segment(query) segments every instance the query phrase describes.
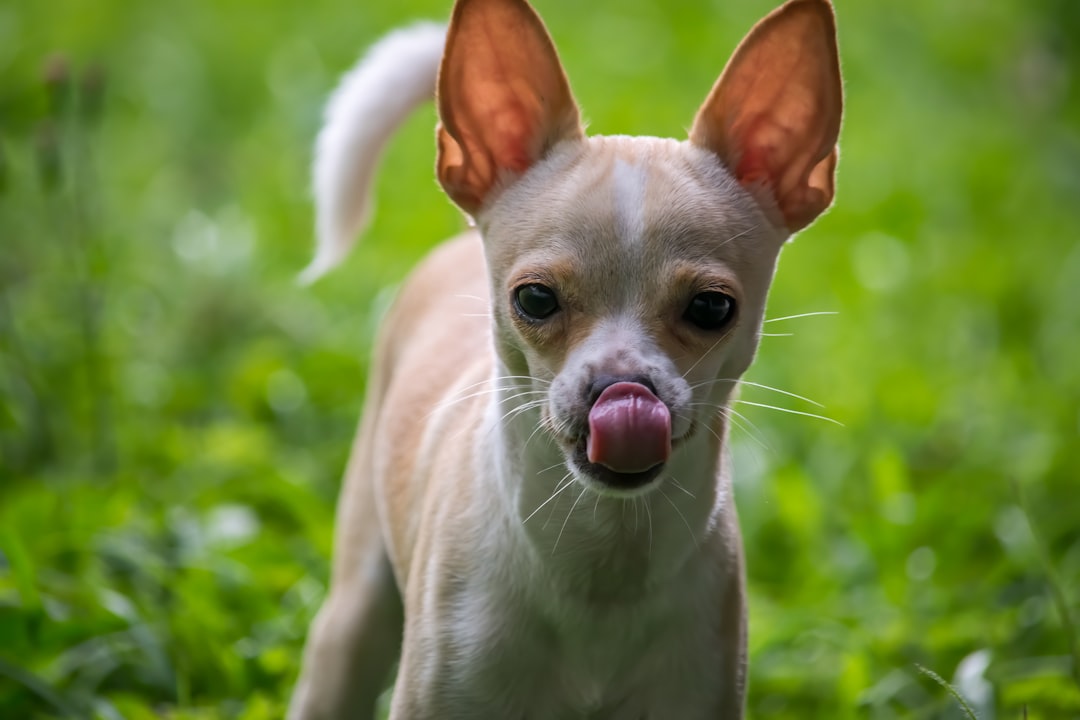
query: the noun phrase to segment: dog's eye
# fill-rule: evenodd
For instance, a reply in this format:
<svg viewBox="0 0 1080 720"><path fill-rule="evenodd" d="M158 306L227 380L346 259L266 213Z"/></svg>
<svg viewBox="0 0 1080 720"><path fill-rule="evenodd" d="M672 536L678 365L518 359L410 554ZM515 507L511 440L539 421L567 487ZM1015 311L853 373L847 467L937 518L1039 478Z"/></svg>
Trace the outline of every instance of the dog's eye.
<svg viewBox="0 0 1080 720"><path fill-rule="evenodd" d="M515 291L514 299L517 310L529 320L543 320L555 313L559 308L558 302L553 290L541 284L529 284L518 287Z"/></svg>
<svg viewBox="0 0 1080 720"><path fill-rule="evenodd" d="M683 316L685 320L704 330L718 330L724 327L734 315L735 304L733 298L725 293L712 291L700 293L693 297Z"/></svg>

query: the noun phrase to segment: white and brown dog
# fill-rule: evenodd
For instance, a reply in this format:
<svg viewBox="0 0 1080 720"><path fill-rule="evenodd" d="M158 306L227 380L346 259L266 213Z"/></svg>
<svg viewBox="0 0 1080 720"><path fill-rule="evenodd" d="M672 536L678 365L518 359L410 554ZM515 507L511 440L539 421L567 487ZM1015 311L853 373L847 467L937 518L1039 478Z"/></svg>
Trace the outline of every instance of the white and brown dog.
<svg viewBox="0 0 1080 720"><path fill-rule="evenodd" d="M698 112L688 140L586 136L566 77L542 22L525 0L458 0L450 25L407 28L384 39L344 81L330 105L315 168L321 246L313 275L339 261L362 223L378 152L413 107L435 93L439 113L437 177L450 198L475 220L477 229L441 246L411 275L386 319L376 350L364 415L340 499L332 587L312 629L290 715L295 718L369 718L396 658L401 657L390 710L394 720L505 718L742 718L746 680L746 619L741 546L726 445L729 410L739 379L753 360L777 255L788 236L810 223L832 203L842 96L833 12L828 0L790 0L752 28Z"/></svg>

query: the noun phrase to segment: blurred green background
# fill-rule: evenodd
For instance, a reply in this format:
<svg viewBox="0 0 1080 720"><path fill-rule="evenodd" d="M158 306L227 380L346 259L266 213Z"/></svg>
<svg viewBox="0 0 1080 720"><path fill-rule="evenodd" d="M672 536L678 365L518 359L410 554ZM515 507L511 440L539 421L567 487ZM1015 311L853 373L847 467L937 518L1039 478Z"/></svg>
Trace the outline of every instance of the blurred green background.
<svg viewBox="0 0 1080 720"><path fill-rule="evenodd" d="M463 223L433 182L432 108L412 119L385 156L375 224L347 264L311 289L294 283L312 248L308 166L322 100L365 45L413 17L447 17L450 0L268 2L263 0L9 0L0 4L0 718L280 718L308 623L325 592L334 500L362 398L375 314L404 273L429 247ZM983 718L1079 718L1080 693L1080 4L1072 0L837 0L847 95L837 206L784 251L768 316L833 313L772 322L750 379L818 400L826 409L750 387L743 399L826 415L843 426L745 404L746 428L733 437L751 591L751 718L956 718L958 703L920 665L950 681ZM766 0L539 0L593 132L681 136L739 37L773 5Z"/></svg>

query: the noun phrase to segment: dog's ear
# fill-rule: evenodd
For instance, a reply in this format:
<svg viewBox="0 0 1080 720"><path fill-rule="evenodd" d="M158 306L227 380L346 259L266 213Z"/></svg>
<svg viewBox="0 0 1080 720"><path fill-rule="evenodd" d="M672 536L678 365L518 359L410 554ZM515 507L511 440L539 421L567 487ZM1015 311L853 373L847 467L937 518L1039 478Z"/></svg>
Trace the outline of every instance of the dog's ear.
<svg viewBox="0 0 1080 720"><path fill-rule="evenodd" d="M466 212L476 215L500 183L519 176L559 141L584 137L579 112L553 44L540 18L524 0L458 0L453 11L438 81L437 102L441 123L438 132L438 177L447 194Z"/></svg>
<svg viewBox="0 0 1080 720"><path fill-rule="evenodd" d="M828 0L790 0L758 23L740 44L697 115L691 133L691 141L716 153L738 180L767 210L779 212L778 220L792 233L808 225L832 203L839 131L842 111L842 89L833 10Z"/></svg>

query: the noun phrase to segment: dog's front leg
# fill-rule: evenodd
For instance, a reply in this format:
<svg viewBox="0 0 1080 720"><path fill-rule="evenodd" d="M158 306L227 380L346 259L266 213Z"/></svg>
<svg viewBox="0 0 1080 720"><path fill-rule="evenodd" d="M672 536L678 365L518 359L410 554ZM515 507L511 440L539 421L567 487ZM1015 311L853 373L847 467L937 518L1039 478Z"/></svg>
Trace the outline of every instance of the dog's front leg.
<svg viewBox="0 0 1080 720"><path fill-rule="evenodd" d="M329 596L314 621L305 650L302 673L293 695L288 716L292 720L326 720L374 718L376 700L385 686L391 666L398 653L403 622L401 600L382 536L378 518L370 458L375 411L371 410L365 416L345 479L338 509L335 562Z"/></svg>
<svg viewBox="0 0 1080 720"><path fill-rule="evenodd" d="M726 538L720 555L723 564L729 568L730 575L721 595L722 599L717 633L723 667L720 674L722 690L715 718L742 718L744 714L748 671L746 594L742 536L729 485L727 491L729 501L725 503L720 526Z"/></svg>
<svg viewBox="0 0 1080 720"><path fill-rule="evenodd" d="M425 507L425 524L420 530L404 594L405 620L399 665L391 707L391 720L470 720L490 718L521 718L527 709L531 712L541 646L535 621L520 601L520 589L508 558L515 557L526 564L508 521L500 516L489 485L484 481L471 482L475 475L468 480L442 485L436 481ZM438 467L489 467L491 462L465 459L467 442L459 442L438 455Z"/></svg>
<svg viewBox="0 0 1080 720"><path fill-rule="evenodd" d="M387 565L384 570L374 569L368 578L369 584L362 593L350 594L336 588L322 607L312 627L304 660L305 667L292 699L289 715L290 720L325 720L374 718L376 700L384 688L388 672L398 649L401 610L391 571Z"/></svg>

